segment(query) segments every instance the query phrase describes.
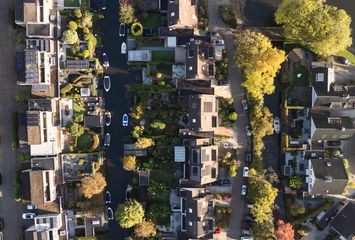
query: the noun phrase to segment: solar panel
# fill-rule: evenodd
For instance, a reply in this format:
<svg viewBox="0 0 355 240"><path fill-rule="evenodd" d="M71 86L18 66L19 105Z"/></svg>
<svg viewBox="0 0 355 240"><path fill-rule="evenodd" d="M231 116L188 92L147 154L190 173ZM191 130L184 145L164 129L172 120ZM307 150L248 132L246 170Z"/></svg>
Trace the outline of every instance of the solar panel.
<svg viewBox="0 0 355 240"><path fill-rule="evenodd" d="M43 84L37 84L32 86L32 90L38 90L40 91L43 90L41 91L46 90L50 90L51 85Z"/></svg>

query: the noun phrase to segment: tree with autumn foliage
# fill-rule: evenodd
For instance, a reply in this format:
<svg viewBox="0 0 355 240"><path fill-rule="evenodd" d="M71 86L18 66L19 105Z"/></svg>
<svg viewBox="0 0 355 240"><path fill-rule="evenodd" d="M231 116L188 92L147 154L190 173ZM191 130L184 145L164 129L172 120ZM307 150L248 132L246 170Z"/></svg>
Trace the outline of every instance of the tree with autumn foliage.
<svg viewBox="0 0 355 240"><path fill-rule="evenodd" d="M103 173L95 173L93 176L85 177L82 179L81 184L81 192L84 196L86 198L90 198L97 194L101 193L103 191L107 184L105 178L102 174Z"/></svg>
<svg viewBox="0 0 355 240"><path fill-rule="evenodd" d="M275 234L278 240L294 240L294 231L293 226L289 223L287 223L280 219L280 220L277 221L277 225L275 230Z"/></svg>
<svg viewBox="0 0 355 240"><path fill-rule="evenodd" d="M244 69L245 80L244 80L243 84L252 99L257 100L261 100L265 94L271 94L275 91L274 81L277 71L281 68L281 63L285 61L285 52L272 46L271 41L264 35L260 33L249 30L246 30L236 35L236 50L235 57L236 63L239 67Z"/></svg>
<svg viewBox="0 0 355 240"><path fill-rule="evenodd" d="M143 221L135 226L134 231L134 235L137 237L141 238L145 238L154 237L156 234L156 230L154 224L151 220L143 220Z"/></svg>

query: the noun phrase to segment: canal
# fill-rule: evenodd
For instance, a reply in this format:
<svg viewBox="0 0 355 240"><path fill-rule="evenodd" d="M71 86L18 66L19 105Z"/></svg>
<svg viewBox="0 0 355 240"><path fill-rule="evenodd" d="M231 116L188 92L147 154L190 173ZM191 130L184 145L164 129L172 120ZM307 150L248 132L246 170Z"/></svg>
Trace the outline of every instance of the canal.
<svg viewBox="0 0 355 240"><path fill-rule="evenodd" d="M112 201L110 207L115 211L118 204L122 203L125 199L125 193L129 178L129 174L123 170L122 165L120 160L123 155L124 136L129 133L127 128L122 127L122 117L124 113L128 113L128 102L125 96L126 95L125 86L130 82L134 81L134 75L128 71L126 55L120 54L120 48L121 44L126 38L119 37L118 32L119 25L118 16L119 0L108 0L105 14L103 34L103 39L104 50L109 58L110 66L105 74L110 76L111 80L111 88L109 92L104 94L106 106L106 109L112 113L112 121L110 126L106 127L106 132L109 132L111 136L111 142L110 147L106 147L106 162L107 180L108 188L111 193ZM109 224L108 239L112 240L125 239L128 235L128 231L121 228L116 220L111 220Z"/></svg>

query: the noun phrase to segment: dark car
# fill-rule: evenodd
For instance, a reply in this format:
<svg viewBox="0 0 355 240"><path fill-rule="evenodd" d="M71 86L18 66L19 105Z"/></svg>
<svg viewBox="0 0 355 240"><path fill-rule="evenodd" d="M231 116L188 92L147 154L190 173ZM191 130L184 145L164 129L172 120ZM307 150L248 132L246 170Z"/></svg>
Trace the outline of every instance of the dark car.
<svg viewBox="0 0 355 240"><path fill-rule="evenodd" d="M245 154L245 161L246 163L250 163L252 158L251 152L247 151Z"/></svg>
<svg viewBox="0 0 355 240"><path fill-rule="evenodd" d="M4 228L4 218L2 217L0 217L0 230L1 232Z"/></svg>
<svg viewBox="0 0 355 240"><path fill-rule="evenodd" d="M348 59L344 57L340 57L338 58L340 63L347 65L351 64L350 63Z"/></svg>
<svg viewBox="0 0 355 240"><path fill-rule="evenodd" d="M248 221L252 221L253 220L251 215L247 214L245 216L245 220Z"/></svg>
<svg viewBox="0 0 355 240"><path fill-rule="evenodd" d="M220 86L228 85L229 83L229 81L227 80L219 80L218 83L219 87Z"/></svg>
<svg viewBox="0 0 355 240"><path fill-rule="evenodd" d="M218 184L222 186L226 186L230 185L230 180L228 179L223 179L225 180L220 180L219 179Z"/></svg>
<svg viewBox="0 0 355 240"><path fill-rule="evenodd" d="M329 146L340 146L341 145L341 141L328 141L327 144Z"/></svg>
<svg viewBox="0 0 355 240"><path fill-rule="evenodd" d="M206 35L212 37L218 37L221 35L217 32L211 31L208 31Z"/></svg>
<svg viewBox="0 0 355 240"><path fill-rule="evenodd" d="M248 230L251 228L251 221L243 221L242 224L242 228Z"/></svg>

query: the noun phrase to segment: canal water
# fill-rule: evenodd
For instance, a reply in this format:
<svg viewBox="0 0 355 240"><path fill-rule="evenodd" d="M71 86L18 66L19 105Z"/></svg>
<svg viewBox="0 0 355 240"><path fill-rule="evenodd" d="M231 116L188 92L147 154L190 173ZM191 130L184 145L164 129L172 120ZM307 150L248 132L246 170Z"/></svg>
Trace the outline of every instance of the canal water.
<svg viewBox="0 0 355 240"><path fill-rule="evenodd" d="M129 133L127 128L122 127L122 117L124 113L128 113L128 102L125 96L125 85L134 81L134 75L128 71L128 68L126 55L121 55L121 44L126 38L119 37L118 33L119 25L118 16L119 0L107 0L107 7L105 12L103 41L104 49L109 59L110 66L104 74L111 76L111 88L109 92L105 93L105 97L106 109L112 113L112 121L110 126L106 128L106 132L110 132L111 138L110 147L106 147L106 165L108 189L111 192L112 202L109 206L115 211L118 204L124 202L126 189L129 179L129 174L123 170L122 165L120 160L123 155L124 136ZM110 220L109 225L108 240L121 240L128 236L127 230L121 228L116 220Z"/></svg>

